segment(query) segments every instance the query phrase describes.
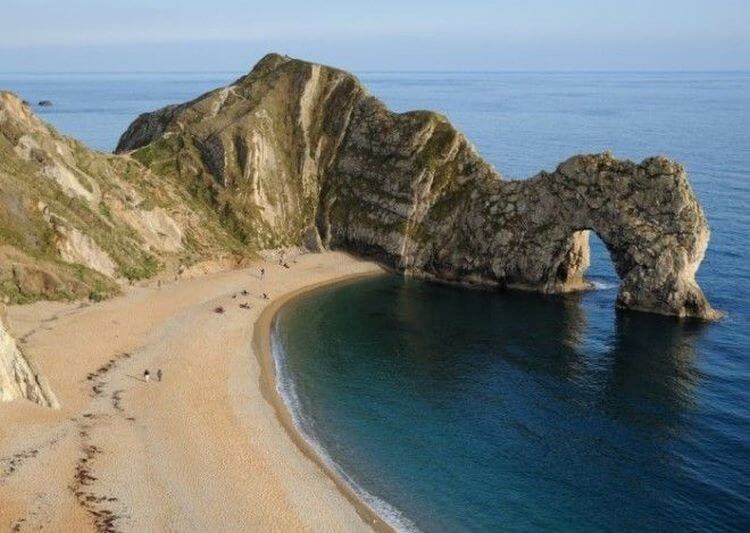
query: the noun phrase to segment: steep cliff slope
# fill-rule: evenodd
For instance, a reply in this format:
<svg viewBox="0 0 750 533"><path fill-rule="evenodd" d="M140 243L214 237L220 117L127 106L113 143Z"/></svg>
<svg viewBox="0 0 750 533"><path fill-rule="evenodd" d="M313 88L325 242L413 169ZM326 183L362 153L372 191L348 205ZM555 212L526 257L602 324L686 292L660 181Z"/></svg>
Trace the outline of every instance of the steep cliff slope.
<svg viewBox="0 0 750 533"><path fill-rule="evenodd" d="M186 264L220 253L245 253L245 247L225 226L217 210L197 199L179 184L154 174L133 159L93 152L74 140L60 135L41 121L13 94L0 91L0 297L10 303L27 302L38 299L99 298L118 292L118 280L133 280L149 277L168 264Z"/></svg>
<svg viewBox="0 0 750 533"><path fill-rule="evenodd" d="M47 407L58 407L57 400L44 381L20 350L5 326L2 310L0 308L0 401L9 401L19 399L27 399Z"/></svg>
<svg viewBox="0 0 750 533"><path fill-rule="evenodd" d="M639 164L617 160L608 154L577 156L561 164L554 172L543 172L526 181L506 181L476 153L470 142L443 117L431 112L393 113L367 92L354 76L339 70L272 54L262 59L249 75L193 101L142 115L125 131L118 146L165 179L185 184L197 197L213 204L248 245L258 248L305 243L343 249L373 257L405 273L440 280L561 293L586 287L582 276L588 265L588 230L595 231L607 245L621 281L617 304L621 307L673 315L712 319L717 317L693 277L708 245L708 224L680 165L663 158L650 158Z"/></svg>

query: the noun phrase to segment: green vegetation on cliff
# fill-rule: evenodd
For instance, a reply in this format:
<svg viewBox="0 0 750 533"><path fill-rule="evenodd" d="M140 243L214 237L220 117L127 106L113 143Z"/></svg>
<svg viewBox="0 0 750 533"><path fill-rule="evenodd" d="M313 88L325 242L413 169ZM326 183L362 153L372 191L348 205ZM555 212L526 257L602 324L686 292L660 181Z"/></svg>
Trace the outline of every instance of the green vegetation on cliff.
<svg viewBox="0 0 750 533"><path fill-rule="evenodd" d="M168 265L187 265L224 254L246 255L249 251L227 227L222 217L179 183L152 172L135 159L92 151L74 140L60 135L36 117L11 93L0 93L0 302L26 303L39 299L103 299L120 292L120 283L150 278Z"/></svg>

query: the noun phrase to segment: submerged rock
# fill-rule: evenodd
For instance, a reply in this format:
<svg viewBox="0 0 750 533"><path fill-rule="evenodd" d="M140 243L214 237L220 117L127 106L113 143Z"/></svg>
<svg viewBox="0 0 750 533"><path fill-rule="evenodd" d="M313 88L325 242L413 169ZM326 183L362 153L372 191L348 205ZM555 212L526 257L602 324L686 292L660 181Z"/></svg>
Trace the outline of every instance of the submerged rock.
<svg viewBox="0 0 750 533"><path fill-rule="evenodd" d="M189 102L141 115L122 136L116 151L129 153L168 179L176 179L212 199L253 248L301 245L344 249L380 261L407 274L446 281L559 293L588 287L582 276L589 264L588 231L595 231L607 246L621 281L617 302L622 308L714 320L717 316L694 279L710 236L707 222L680 165L660 156L638 163L618 160L609 154L578 155L562 163L556 169L522 181L504 181L444 116L424 110L400 114L391 112L352 75L341 70L271 54L262 59L249 75Z"/></svg>

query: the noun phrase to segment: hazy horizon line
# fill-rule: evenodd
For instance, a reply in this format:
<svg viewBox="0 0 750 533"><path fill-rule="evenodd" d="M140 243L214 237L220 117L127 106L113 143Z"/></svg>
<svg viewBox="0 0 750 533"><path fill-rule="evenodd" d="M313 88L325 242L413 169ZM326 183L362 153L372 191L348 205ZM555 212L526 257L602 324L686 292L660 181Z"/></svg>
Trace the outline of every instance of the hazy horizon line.
<svg viewBox="0 0 750 533"><path fill-rule="evenodd" d="M356 74L365 74L432 73L438 74L445 73L483 74L502 73L613 73L725 73L750 73L750 68L729 69L725 68L700 68L692 69L676 68L672 69L668 68L612 69L583 68L563 69L546 69L542 68L520 69L380 69L345 69L329 65L328 66ZM63 74L74 75L97 74L233 74L242 73L246 74L251 71L242 69L232 70L197 70L29 70L25 71L13 70L6 71L0 70L0 75L52 75Z"/></svg>

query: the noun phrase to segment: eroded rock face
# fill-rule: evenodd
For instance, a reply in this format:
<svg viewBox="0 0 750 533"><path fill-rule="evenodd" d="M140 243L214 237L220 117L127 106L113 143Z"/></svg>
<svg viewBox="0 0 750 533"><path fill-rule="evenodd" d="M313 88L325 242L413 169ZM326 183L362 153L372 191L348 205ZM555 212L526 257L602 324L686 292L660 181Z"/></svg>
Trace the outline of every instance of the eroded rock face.
<svg viewBox="0 0 750 533"><path fill-rule="evenodd" d="M46 407L58 407L58 403L54 395L40 376L19 349L16 343L7 330L3 322L2 314L0 311L0 401L9 401L19 399L27 399Z"/></svg>
<svg viewBox="0 0 750 533"><path fill-rule="evenodd" d="M196 197L181 183L169 182L132 159L92 151L73 139L61 135L42 121L14 94L0 91L0 301L24 303L40 299L102 298L119 292L119 283L146 278L173 265L189 265L224 255L242 255L253 252L226 226L221 213Z"/></svg>
<svg viewBox="0 0 750 533"><path fill-rule="evenodd" d="M543 172L528 180L506 181L477 154L470 142L441 115L422 111L398 114L389 111L351 75L343 71L272 54L264 58L249 75L193 101L143 115L130 126L118 144L118 152L134 151L133 156L158 172L211 196L252 247L261 248L304 243L342 249L377 259L405 273L445 281L518 288L551 293L585 289L583 275L589 263L588 231L595 231L606 244L622 282L617 300L620 307L664 314L712 319L717 318L694 279L709 239L708 224L680 165L663 158L650 158L639 164L618 160L607 154L576 156L561 164L554 172Z"/></svg>

